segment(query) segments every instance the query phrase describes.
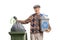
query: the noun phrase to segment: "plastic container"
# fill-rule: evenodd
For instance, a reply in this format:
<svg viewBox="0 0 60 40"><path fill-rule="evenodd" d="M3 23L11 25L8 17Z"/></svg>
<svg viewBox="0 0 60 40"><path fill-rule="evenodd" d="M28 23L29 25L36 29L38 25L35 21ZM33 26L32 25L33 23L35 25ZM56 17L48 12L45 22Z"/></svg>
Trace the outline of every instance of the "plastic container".
<svg viewBox="0 0 60 40"><path fill-rule="evenodd" d="M48 15L43 15L40 17L41 21L41 31L44 31L48 29L49 25L49 20Z"/></svg>

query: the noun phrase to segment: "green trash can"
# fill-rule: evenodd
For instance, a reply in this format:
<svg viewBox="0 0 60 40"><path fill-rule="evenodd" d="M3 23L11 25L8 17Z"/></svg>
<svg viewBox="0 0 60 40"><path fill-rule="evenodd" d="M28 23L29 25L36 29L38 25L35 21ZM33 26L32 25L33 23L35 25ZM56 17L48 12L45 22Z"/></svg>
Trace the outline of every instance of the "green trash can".
<svg viewBox="0 0 60 40"><path fill-rule="evenodd" d="M13 19L15 19L16 22L14 23L13 24L10 32L9 33L11 37L11 40L27 40L27 34L25 29L23 25L20 23L16 21L17 19L14 15Z"/></svg>
<svg viewBox="0 0 60 40"><path fill-rule="evenodd" d="M10 36L11 36L11 40L27 40L27 33L23 32L9 32Z"/></svg>

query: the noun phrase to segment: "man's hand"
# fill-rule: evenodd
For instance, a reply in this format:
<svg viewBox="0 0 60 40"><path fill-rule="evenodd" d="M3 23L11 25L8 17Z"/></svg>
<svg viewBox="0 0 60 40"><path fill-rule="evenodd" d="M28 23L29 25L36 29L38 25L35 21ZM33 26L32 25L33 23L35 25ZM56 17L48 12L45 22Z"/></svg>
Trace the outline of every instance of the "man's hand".
<svg viewBox="0 0 60 40"><path fill-rule="evenodd" d="M51 30L50 24L49 27L46 31L45 29L45 32L50 32Z"/></svg>
<svg viewBox="0 0 60 40"><path fill-rule="evenodd" d="M52 29L49 29L45 30L45 32L50 32L51 30Z"/></svg>

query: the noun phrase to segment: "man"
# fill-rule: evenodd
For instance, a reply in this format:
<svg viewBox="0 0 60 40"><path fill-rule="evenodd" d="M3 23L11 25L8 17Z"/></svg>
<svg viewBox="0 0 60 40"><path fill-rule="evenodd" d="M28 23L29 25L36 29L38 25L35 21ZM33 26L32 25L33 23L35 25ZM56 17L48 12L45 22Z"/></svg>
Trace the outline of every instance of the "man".
<svg viewBox="0 0 60 40"><path fill-rule="evenodd" d="M19 22L23 24L29 23L29 21L31 26L30 27L30 37L31 39L29 40L43 40L43 32L41 31L40 22L41 21L40 18L40 6L38 5L36 5L32 8L34 8L35 13L31 15L28 19L24 20L16 20ZM50 32L51 29L49 25L49 27L48 30L44 30L47 32Z"/></svg>

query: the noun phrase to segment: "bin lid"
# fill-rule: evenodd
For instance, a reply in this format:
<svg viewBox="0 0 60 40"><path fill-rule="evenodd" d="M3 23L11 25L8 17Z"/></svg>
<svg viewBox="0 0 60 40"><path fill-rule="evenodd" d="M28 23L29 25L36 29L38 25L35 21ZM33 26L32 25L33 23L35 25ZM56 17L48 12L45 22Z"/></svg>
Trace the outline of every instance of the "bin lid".
<svg viewBox="0 0 60 40"><path fill-rule="evenodd" d="M49 20L48 15L40 14L40 19L45 20Z"/></svg>

